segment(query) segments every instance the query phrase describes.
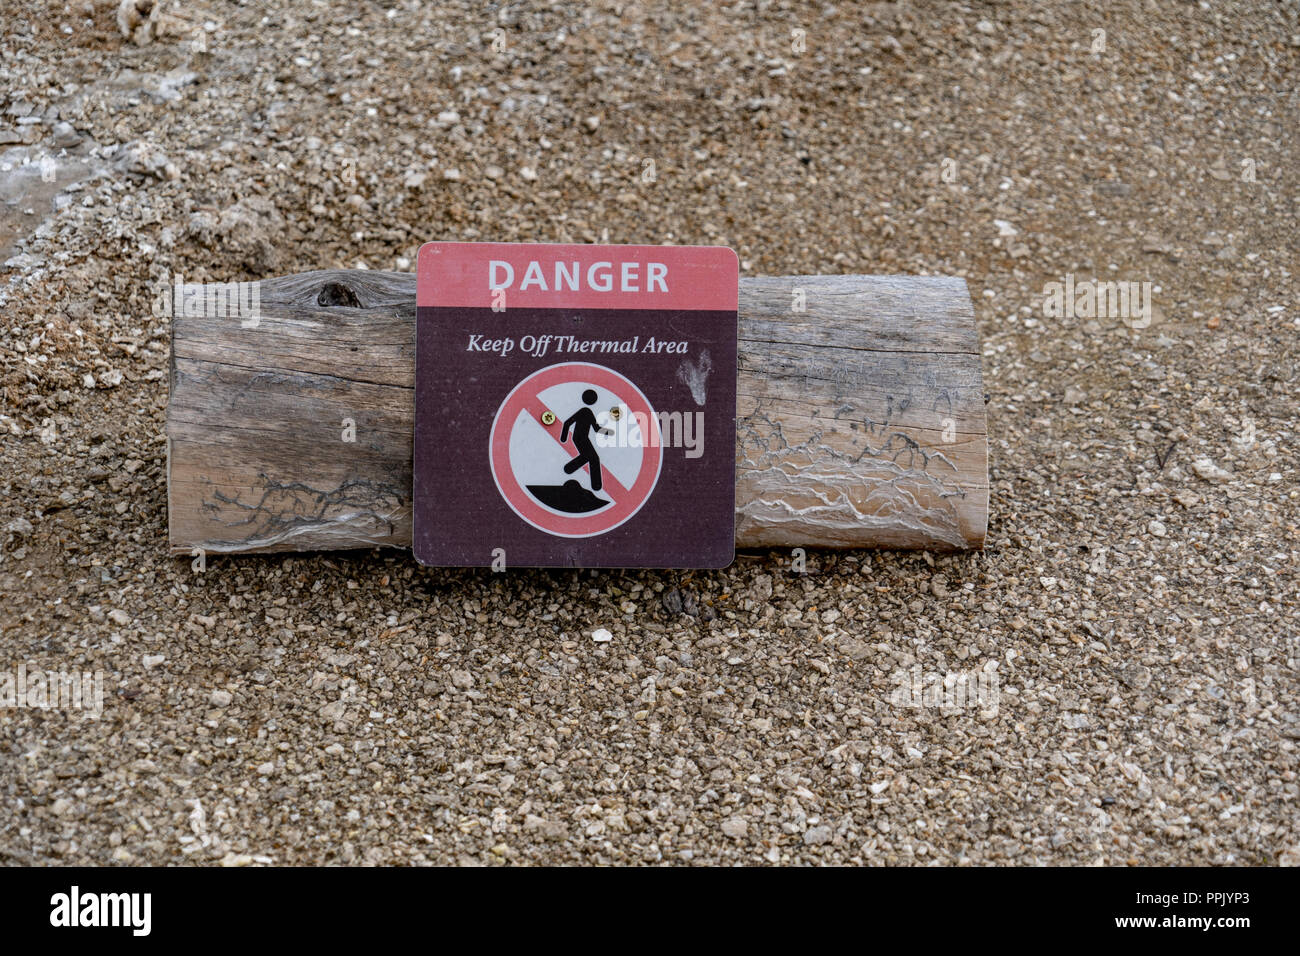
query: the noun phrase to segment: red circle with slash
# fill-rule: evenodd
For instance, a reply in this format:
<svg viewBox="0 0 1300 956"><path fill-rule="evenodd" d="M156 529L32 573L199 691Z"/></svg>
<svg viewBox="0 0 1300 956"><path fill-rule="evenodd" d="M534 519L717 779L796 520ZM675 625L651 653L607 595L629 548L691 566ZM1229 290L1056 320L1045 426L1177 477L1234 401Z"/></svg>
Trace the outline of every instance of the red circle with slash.
<svg viewBox="0 0 1300 956"><path fill-rule="evenodd" d="M645 504L657 483L663 458L658 418L647 399L629 379L607 367L586 363L562 363L542 369L525 378L507 396L494 417L489 440L491 469L496 486L512 510L531 526L555 536L575 538L590 537L608 532L628 521ZM577 452L573 434L561 443L565 416L547 406L540 395L554 386L570 384L597 388L615 397L641 428L641 461L634 481L626 486L602 463L601 490L611 502L591 513L569 514L544 505L521 483L511 462L511 437L523 413L571 456ZM590 464L583 464L582 471L590 477Z"/></svg>

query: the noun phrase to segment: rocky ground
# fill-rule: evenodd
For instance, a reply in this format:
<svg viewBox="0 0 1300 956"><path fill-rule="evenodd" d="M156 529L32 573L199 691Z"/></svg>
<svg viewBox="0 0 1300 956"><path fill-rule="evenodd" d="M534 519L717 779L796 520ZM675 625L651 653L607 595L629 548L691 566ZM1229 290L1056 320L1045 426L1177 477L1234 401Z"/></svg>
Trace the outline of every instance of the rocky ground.
<svg viewBox="0 0 1300 956"><path fill-rule="evenodd" d="M1269 864L1300 861L1297 800L1298 475L1300 12L1277 3L620 3L286 2L134 4L121 31L117 2L0 0L0 666L104 672L103 716L15 707L0 711L0 860L9 863L767 863ZM802 575L786 553L744 554L724 573L459 572L421 569L403 552L210 559L204 574L166 553L165 448L168 322L150 311L159 280L228 281L324 267L409 269L420 242L433 239L729 243L748 274L913 272L964 275L977 307L990 403L992 530L983 554L812 553ZM1152 283L1152 323L1043 313L1045 285L1071 276ZM996 706L902 707L894 693L907 673L996 677Z"/></svg>

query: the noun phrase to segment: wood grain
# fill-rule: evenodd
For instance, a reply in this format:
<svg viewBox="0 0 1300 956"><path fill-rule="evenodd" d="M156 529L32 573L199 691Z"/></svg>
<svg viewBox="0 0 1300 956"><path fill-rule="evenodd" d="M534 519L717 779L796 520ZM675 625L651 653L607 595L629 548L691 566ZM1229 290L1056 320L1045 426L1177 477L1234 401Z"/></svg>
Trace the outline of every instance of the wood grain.
<svg viewBox="0 0 1300 956"><path fill-rule="evenodd" d="M987 445L978 337L964 280L943 277L797 276L740 279L736 540L739 547L799 546L954 549L982 547L988 518ZM411 274L325 270L261 281L256 321L219 307L219 288L208 285L173 317L168 476L170 548L174 553L315 550L410 545L416 277ZM342 442L343 420L356 422L356 443ZM806 311L793 311L801 293Z"/></svg>

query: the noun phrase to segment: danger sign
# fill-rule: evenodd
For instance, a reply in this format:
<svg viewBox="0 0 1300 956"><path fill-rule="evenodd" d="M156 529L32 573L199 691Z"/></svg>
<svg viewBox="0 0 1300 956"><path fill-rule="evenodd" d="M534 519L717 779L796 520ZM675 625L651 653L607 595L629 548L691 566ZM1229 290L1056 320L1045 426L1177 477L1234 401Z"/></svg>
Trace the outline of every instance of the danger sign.
<svg viewBox="0 0 1300 956"><path fill-rule="evenodd" d="M645 504L657 484L662 458L657 417L642 393L629 380L605 367L581 363L554 365L530 375L504 400L493 422L490 443L492 474L498 489L515 513L535 528L560 537L586 537L606 533L627 521ZM631 429L617 427L620 421L634 423Z"/></svg>
<svg viewBox="0 0 1300 956"><path fill-rule="evenodd" d="M734 252L718 247L645 247L430 243L420 251L417 334L413 541L416 556L422 563L461 566L722 567L734 558L734 477L737 267Z"/></svg>

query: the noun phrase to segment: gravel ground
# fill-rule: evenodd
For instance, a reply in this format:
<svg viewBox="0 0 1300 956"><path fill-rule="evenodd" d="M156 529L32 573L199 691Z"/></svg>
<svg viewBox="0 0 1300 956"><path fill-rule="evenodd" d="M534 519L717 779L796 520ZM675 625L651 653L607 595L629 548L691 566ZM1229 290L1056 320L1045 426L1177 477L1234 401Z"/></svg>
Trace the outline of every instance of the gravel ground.
<svg viewBox="0 0 1300 956"><path fill-rule="evenodd" d="M152 13L124 40L115 2L0 0L0 251L7 260L0 289L0 666L104 673L103 715L14 707L0 711L0 859L7 863L496 863L1267 864L1300 862L1297 815L1298 439L1300 16L1294 3L571 4L192 2ZM936 272L967 277L977 309L990 403L992 528L983 554L809 552L805 574L782 552L743 555L725 572L463 572L422 569L400 552L210 559L205 573L167 555L164 434L168 325L149 308L157 280L230 281L331 266L408 269L420 242L433 239L729 243L748 274ZM1152 323L1043 314L1045 284L1070 276L1152 283ZM940 678L990 694L909 706L899 689Z"/></svg>

